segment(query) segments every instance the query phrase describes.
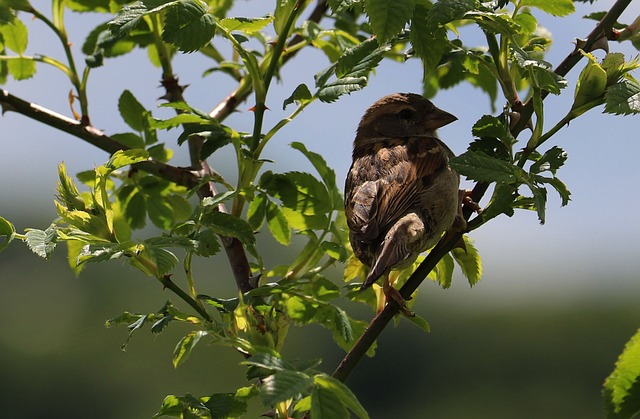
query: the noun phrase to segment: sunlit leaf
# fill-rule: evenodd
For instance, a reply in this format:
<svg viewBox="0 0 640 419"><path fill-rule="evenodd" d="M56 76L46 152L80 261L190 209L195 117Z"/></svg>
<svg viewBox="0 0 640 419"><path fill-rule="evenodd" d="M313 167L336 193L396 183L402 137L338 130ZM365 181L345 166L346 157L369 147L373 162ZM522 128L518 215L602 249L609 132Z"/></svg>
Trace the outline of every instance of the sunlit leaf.
<svg viewBox="0 0 640 419"><path fill-rule="evenodd" d="M225 18L218 23L230 32L238 30L247 34L253 34L261 30L274 20L274 16L268 16L257 18L235 17Z"/></svg>
<svg viewBox="0 0 640 419"><path fill-rule="evenodd" d="M618 419L636 417L640 411L640 331L639 329L626 344L623 351L618 358L616 362L615 368L605 381L603 391L603 395L606 417Z"/></svg>
<svg viewBox="0 0 640 419"><path fill-rule="evenodd" d="M173 365L177 368L181 364L185 362L190 356L193 349L195 347L202 337L206 336L209 333L205 331L195 331L188 334L181 339L176 346L173 353Z"/></svg>
<svg viewBox="0 0 640 419"><path fill-rule="evenodd" d="M451 252L453 255L455 260L460 267L464 276L466 277L470 285L472 286L479 282L482 276L483 269L482 268L482 262L479 254L473 243L473 240L463 234L464 248L456 247Z"/></svg>
<svg viewBox="0 0 640 419"><path fill-rule="evenodd" d="M314 418L335 418L344 417L349 418L348 414L343 417L343 408L346 414L347 408L354 413L357 417L365 419L370 417L351 390L343 383L336 379L326 374L318 374L313 377L314 385L314 392L312 395L312 407L311 411ZM318 393L315 392L316 389L323 390ZM342 406L342 410L337 406ZM334 412L338 416L333 416Z"/></svg>
<svg viewBox="0 0 640 419"><path fill-rule="evenodd" d="M265 405L271 405L295 397L307 389L313 381L309 375L302 372L284 369L278 371L262 380L260 395L262 400Z"/></svg>
<svg viewBox="0 0 640 419"><path fill-rule="evenodd" d="M56 226L52 225L45 230L29 229L26 233L26 242L28 247L37 255L47 260L54 250L58 239Z"/></svg>
<svg viewBox="0 0 640 419"><path fill-rule="evenodd" d="M291 231L287 220L282 210L278 205L271 201L267 202L266 214L266 218L269 229L276 240L283 245L287 245L290 243Z"/></svg>
<svg viewBox="0 0 640 419"><path fill-rule="evenodd" d="M545 12L555 16L566 16L572 14L575 10L575 6L571 0L521 0L519 4L521 8L522 7L528 6L537 8Z"/></svg>
<svg viewBox="0 0 640 419"><path fill-rule="evenodd" d="M11 23L0 25L0 33L5 46L21 56L26 50L28 43L28 29L22 21L18 19L13 19Z"/></svg>
<svg viewBox="0 0 640 419"><path fill-rule="evenodd" d="M628 115L640 113L640 84L634 80L624 80L620 82L608 87L605 96L605 112L617 115Z"/></svg>
<svg viewBox="0 0 640 419"><path fill-rule="evenodd" d="M144 161L149 160L149 154L147 150L141 149L130 149L128 150L119 150L114 153L110 158L106 165L109 169L114 170L130 165Z"/></svg>
<svg viewBox="0 0 640 419"><path fill-rule="evenodd" d="M11 242L15 236L15 227L9 221L2 217L0 217L0 251L4 250Z"/></svg>

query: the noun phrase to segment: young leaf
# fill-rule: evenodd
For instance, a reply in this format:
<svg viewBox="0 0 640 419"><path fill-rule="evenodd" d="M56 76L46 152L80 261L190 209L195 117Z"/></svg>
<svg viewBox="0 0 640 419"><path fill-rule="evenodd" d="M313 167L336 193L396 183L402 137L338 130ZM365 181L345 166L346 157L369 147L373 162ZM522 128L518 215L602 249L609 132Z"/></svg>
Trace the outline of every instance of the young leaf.
<svg viewBox="0 0 640 419"><path fill-rule="evenodd" d="M16 58L18 59L13 59L7 62L7 68L12 77L16 80L25 80L31 78L36 72L36 63L32 59L24 58Z"/></svg>
<svg viewBox="0 0 640 419"><path fill-rule="evenodd" d="M603 103L607 82L607 76L606 72L596 60L594 56L587 53L586 55L589 60L587 64L580 74L576 86L574 101L571 111L575 116L579 116L590 109Z"/></svg>
<svg viewBox="0 0 640 419"><path fill-rule="evenodd" d="M336 176L335 171L328 166L324 158L319 154L308 150L304 144L300 142L291 142L291 147L301 152L312 164L320 176L327 187L328 190L331 191L336 188Z"/></svg>
<svg viewBox="0 0 640 419"><path fill-rule="evenodd" d="M141 149L130 149L128 150L119 150L114 153L110 158L106 165L110 170L114 170L130 165L144 161L149 160L149 154L147 150Z"/></svg>
<svg viewBox="0 0 640 419"><path fill-rule="evenodd" d="M291 104L296 103L300 106L301 105L307 103L312 100L313 97L308 87L304 84L300 84L294 90L291 96L284 100L283 105L283 110L285 110L287 106Z"/></svg>
<svg viewBox="0 0 640 419"><path fill-rule="evenodd" d="M176 368L188 359L193 349L200 339L209 333L205 331L195 331L188 334L181 339L176 346L173 353L173 364Z"/></svg>
<svg viewBox="0 0 640 419"><path fill-rule="evenodd" d="M271 201L268 201L266 211L266 218L269 229L276 240L283 245L288 245L290 242L291 234L291 230L282 210L277 204Z"/></svg>
<svg viewBox="0 0 640 419"><path fill-rule="evenodd" d="M408 316L405 318L417 326L424 331L428 333L430 332L430 328L429 324L423 317L416 315L414 316L408 317Z"/></svg>
<svg viewBox="0 0 640 419"><path fill-rule="evenodd" d="M52 253L56 246L58 238L56 226L52 225L45 230L29 229L26 233L26 242L28 247L37 255L47 260Z"/></svg>
<svg viewBox="0 0 640 419"><path fill-rule="evenodd" d="M313 418L328 419L350 419L351 417L348 410L340 401L337 395L332 391L322 386L316 386L313 387L311 395L311 415Z"/></svg>
<svg viewBox="0 0 640 419"><path fill-rule="evenodd" d="M541 10L554 16L560 16L558 17L566 16L572 14L575 10L575 6L571 0L521 0L519 3L520 7L524 7L528 6L537 8Z"/></svg>
<svg viewBox="0 0 640 419"><path fill-rule="evenodd" d="M139 132L143 132L147 126L148 112L144 107L133 95L129 90L125 90L120 96L118 102L118 108L121 116L126 123L133 129Z"/></svg>
<svg viewBox="0 0 640 419"><path fill-rule="evenodd" d="M217 234L224 236L238 238L242 243L252 245L255 243L255 238L251 226L244 220L226 213L222 213L218 211L213 211L202 217L202 224L208 227Z"/></svg>
<svg viewBox="0 0 640 419"><path fill-rule="evenodd" d="M255 196L253 200L250 202L247 213L247 221L253 230L254 231L258 231L262 227L264 220L266 216L266 212L267 206L269 201L266 195L260 194Z"/></svg>
<svg viewBox="0 0 640 419"><path fill-rule="evenodd" d="M164 416L168 416L193 419L209 419L212 417L209 409L205 404L206 397L199 399L187 393L185 396L180 396L170 395L165 398L160 409L153 417L153 419L159 418Z"/></svg>
<svg viewBox="0 0 640 419"><path fill-rule="evenodd" d="M12 223L11 223L4 218L0 216L0 251L4 250L11 242L15 236L15 228Z"/></svg>
<svg viewBox="0 0 640 419"><path fill-rule="evenodd" d="M246 34L250 35L258 32L264 28L275 19L273 16L264 16L266 17L254 18L238 17L224 18L218 23L230 32L235 31L240 31Z"/></svg>
<svg viewBox="0 0 640 419"><path fill-rule="evenodd" d="M438 283L443 289L447 289L451 286L453 274L454 266L453 260L450 254L445 254L438 262L435 269L435 279Z"/></svg>
<svg viewBox="0 0 640 419"><path fill-rule="evenodd" d="M457 247L453 249L451 253L453 254L455 260L461 268L463 274L467 279L470 286L472 286L479 282L482 276L482 264L480 256L471 239L464 235L463 236L464 244L465 248L464 249Z"/></svg>
<svg viewBox="0 0 640 419"><path fill-rule="evenodd" d="M13 19L11 24L6 24L0 25L0 33L2 36L2 40L5 46L21 56L26 50L28 43L28 32L27 28L21 20L17 19Z"/></svg>
<svg viewBox="0 0 640 419"><path fill-rule="evenodd" d="M616 362L615 368L605 381L603 391L603 395L605 411L608 418L631 418L636 416L640 411L640 330L638 330L632 338L627 342L623 351L620 355Z"/></svg>
<svg viewBox="0 0 640 419"><path fill-rule="evenodd" d="M285 400L295 397L299 394L303 393L312 383L312 379L309 375L299 371L293 371L288 369L284 369L278 371L262 380L260 391L261 398L264 404L270 406Z"/></svg>
<svg viewBox="0 0 640 419"><path fill-rule="evenodd" d="M243 398L238 396L237 393L215 393L209 397L209 399L204 404L209 410L211 418L232 418L241 417L247 412L247 403Z"/></svg>

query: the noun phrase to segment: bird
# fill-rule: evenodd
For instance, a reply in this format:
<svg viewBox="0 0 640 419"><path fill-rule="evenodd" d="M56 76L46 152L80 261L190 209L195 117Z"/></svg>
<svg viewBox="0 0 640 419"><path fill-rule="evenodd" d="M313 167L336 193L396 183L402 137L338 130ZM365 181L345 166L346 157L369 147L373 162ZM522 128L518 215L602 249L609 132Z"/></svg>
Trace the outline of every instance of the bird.
<svg viewBox="0 0 640 419"><path fill-rule="evenodd" d="M465 193L459 190L460 175L447 164L454 153L437 137L436 130L457 120L455 116L435 106L431 101L416 93L396 93L382 97L366 110L358 126L353 144L352 163L345 180L345 213L349 230L349 238L354 255L370 269L360 289L368 288L384 275L383 290L385 297L395 299L404 314L413 315L406 307L406 301L389 282L388 274L392 269L401 270L413 264L419 254L434 246L447 230L465 231L466 223L461 210Z"/></svg>

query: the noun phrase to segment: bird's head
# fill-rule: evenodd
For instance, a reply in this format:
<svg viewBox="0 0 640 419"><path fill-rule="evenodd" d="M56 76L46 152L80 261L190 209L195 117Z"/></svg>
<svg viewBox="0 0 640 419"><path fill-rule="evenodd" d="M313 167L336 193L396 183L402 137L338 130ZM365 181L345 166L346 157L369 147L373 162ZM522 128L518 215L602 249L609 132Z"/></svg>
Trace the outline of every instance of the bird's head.
<svg viewBox="0 0 640 419"><path fill-rule="evenodd" d="M358 127L354 147L365 146L392 138L403 138L415 136L426 136L435 137L437 129L457 120L455 116L436 107L432 102L417 94L409 93L396 93L384 97L375 102L365 113Z"/></svg>

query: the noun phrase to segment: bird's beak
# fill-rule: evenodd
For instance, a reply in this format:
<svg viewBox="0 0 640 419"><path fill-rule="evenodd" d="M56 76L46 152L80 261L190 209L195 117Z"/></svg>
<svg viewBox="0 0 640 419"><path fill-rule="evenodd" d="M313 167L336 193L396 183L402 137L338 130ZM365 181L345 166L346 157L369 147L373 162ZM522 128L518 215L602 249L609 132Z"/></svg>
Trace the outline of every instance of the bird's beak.
<svg viewBox="0 0 640 419"><path fill-rule="evenodd" d="M423 123L426 128L429 129L435 130L457 120L457 117L447 112L436 107L428 115L424 120Z"/></svg>

